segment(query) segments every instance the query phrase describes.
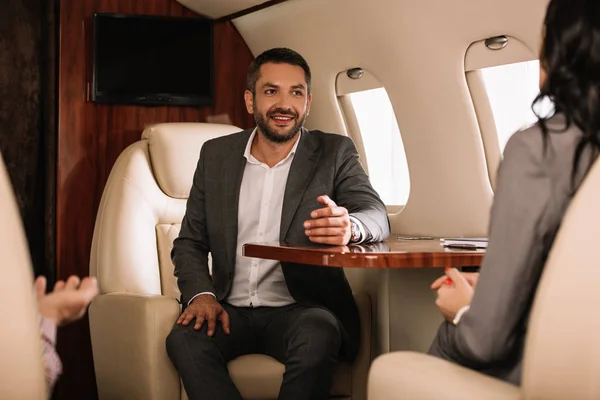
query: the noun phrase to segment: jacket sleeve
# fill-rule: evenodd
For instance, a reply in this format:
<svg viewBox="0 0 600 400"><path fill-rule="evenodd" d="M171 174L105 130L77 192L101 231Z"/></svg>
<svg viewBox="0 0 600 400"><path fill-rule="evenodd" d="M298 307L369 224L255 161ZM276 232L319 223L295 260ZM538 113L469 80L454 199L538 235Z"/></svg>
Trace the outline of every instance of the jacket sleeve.
<svg viewBox="0 0 600 400"><path fill-rule="evenodd" d="M196 170L193 178L193 182L187 204L186 212L182 221L180 233L174 242L171 257L175 267L174 271L181 294L181 300L184 304L197 294L205 292L215 293L208 267L208 256L210 249L206 220L205 195L205 168L204 170L206 144L202 147Z"/></svg>
<svg viewBox="0 0 600 400"><path fill-rule="evenodd" d="M448 323L443 325L436 339L438 355L468 367L478 369L499 365L513 354L524 338L524 327L542 271L546 254L544 217L547 212L551 190L550 179L541 164L541 158L535 155L540 151L533 148L522 133L516 133L506 146L504 158L498 173L498 182L491 214L489 243L470 309L456 326Z"/></svg>
<svg viewBox="0 0 600 400"><path fill-rule="evenodd" d="M365 242L377 242L385 240L389 236L390 230L386 207L372 186L367 175L359 162L359 156L354 144L350 138L345 137L339 150L337 173L335 177L335 202L340 206L347 208L350 215L359 220L365 228L367 238Z"/></svg>

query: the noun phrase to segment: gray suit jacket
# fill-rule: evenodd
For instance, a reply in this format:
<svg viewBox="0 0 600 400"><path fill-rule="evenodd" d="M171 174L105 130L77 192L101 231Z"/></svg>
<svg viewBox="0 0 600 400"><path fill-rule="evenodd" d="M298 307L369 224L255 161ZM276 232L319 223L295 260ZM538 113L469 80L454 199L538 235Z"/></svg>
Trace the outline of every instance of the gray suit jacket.
<svg viewBox="0 0 600 400"><path fill-rule="evenodd" d="M208 291L215 293L220 302L229 294L234 273L237 241L239 192L246 162L243 154L252 130L245 131L208 141L202 147L179 237L175 240L171 256L175 265L175 272L184 306L197 293ZM304 232L303 224L313 210L322 207L316 200L319 195L327 195L361 221L370 233L371 241L382 241L389 235L389 224L385 206L371 185L361 165L353 142L347 137L315 131L303 130L290 170L285 190L280 230L280 241L303 245L312 245ZM282 268L289 291L298 303L324 307L332 311L341 322L344 340L343 358L353 360L359 341L359 322L357 308L343 269L283 263ZM209 274L207 258L210 251L212 258L212 278Z"/></svg>
<svg viewBox="0 0 600 400"><path fill-rule="evenodd" d="M457 326L447 322L442 325L429 353L516 384L520 384L521 372L521 362L530 309L545 262L564 214L590 163L589 153L584 154L579 165L574 187L571 183L571 172L576 148L582 135L574 126L564 132L565 116L557 115L547 122L551 132L548 137L546 153L541 129L537 125L513 135L505 148L504 157L498 172L498 180L491 216L488 248L481 269L481 273L469 311L462 318Z"/></svg>

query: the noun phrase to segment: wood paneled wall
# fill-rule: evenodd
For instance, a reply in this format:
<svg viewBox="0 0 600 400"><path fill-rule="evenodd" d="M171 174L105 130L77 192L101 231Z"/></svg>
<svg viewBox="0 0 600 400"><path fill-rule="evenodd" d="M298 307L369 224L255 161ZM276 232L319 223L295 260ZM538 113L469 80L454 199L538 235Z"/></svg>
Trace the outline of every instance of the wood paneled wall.
<svg viewBox="0 0 600 400"><path fill-rule="evenodd" d="M28 242L35 274L49 276L49 284L55 272L54 219L54 177L55 126L56 120L54 110L56 90L55 48L57 37L55 33L57 14L55 8L55 0L9 0L3 3L3 10L0 14L0 149L20 211Z"/></svg>
<svg viewBox="0 0 600 400"><path fill-rule="evenodd" d="M87 101L86 88L90 78L92 17L94 12L104 12L197 17L174 0L60 0L60 42L59 61L56 228L58 279L64 279L72 274L86 277L89 273L89 254L97 209L107 177L115 160L124 148L138 140L144 127L157 122L204 121L211 115L228 114L233 124L246 129L254 124L252 117L246 113L243 101L246 69L254 57L231 22L221 21L216 24L214 38L215 102L213 107L148 107L95 104ZM55 392L56 399L93 399L97 398L87 318L71 326L60 328L58 341L59 350L64 366L64 372Z"/></svg>

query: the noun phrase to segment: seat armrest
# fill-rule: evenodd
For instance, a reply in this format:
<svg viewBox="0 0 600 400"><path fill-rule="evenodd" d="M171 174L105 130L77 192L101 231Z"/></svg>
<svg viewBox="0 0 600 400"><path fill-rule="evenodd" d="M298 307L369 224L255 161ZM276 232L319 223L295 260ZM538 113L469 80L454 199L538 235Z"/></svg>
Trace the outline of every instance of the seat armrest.
<svg viewBox="0 0 600 400"><path fill-rule="evenodd" d="M167 354L165 341L180 312L180 305L175 299L162 296L148 296L136 294L114 293L97 296L92 302L89 309L90 330L97 386L100 400L140 399L151 400L180 398L180 379Z"/></svg>
<svg viewBox="0 0 600 400"><path fill-rule="evenodd" d="M372 341L372 312L371 299L367 293L357 293L355 297L360 318L361 339L357 357L352 367L352 400L366 400L367 392L367 379L372 358L372 351L371 347Z"/></svg>
<svg viewBox="0 0 600 400"><path fill-rule="evenodd" d="M518 400L520 396L520 391L518 387L442 359L424 354L409 352L397 352L383 355L377 358L373 363L369 374L368 391L368 400L394 400L398 399L425 400L455 400L474 399L497 400Z"/></svg>

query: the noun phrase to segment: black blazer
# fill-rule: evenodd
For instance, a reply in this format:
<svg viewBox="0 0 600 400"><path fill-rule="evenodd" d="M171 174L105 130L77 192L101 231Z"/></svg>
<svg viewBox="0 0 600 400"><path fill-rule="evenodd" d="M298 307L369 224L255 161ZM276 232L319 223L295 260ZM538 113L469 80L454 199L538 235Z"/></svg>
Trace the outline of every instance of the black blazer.
<svg viewBox="0 0 600 400"><path fill-rule="evenodd" d="M214 292L220 302L226 298L230 290L234 272L237 242L237 224L239 193L246 162L243 153L253 129L207 141L202 148L179 237L175 240L171 256L175 265L175 272L184 306L195 295L201 292ZM305 236L303 224L313 210L322 207L316 200L319 195L327 195L339 205L347 208L349 213L361 221L370 233L370 241L382 241L389 235L389 223L385 206L371 185L368 178L360 164L358 154L352 141L344 136L302 129L302 134L290 170L284 196L280 230L280 241L302 245L315 245ZM360 339L358 309L343 269L282 263L282 268L290 293L298 303L323 307L331 311L341 322L343 339L342 358L351 362L356 355ZM208 273L208 253L212 256L212 277Z"/></svg>

